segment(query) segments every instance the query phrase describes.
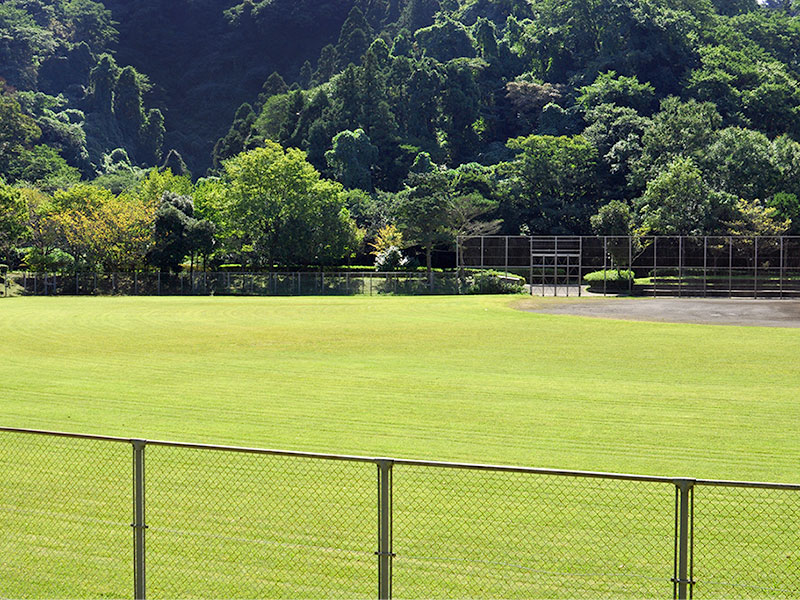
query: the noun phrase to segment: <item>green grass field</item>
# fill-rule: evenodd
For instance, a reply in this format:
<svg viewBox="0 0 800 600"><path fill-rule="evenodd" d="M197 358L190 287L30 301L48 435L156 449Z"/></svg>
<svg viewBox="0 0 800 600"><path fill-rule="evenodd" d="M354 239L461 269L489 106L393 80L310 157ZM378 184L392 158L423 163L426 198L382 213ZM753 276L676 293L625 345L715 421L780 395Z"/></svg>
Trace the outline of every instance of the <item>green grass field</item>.
<svg viewBox="0 0 800 600"><path fill-rule="evenodd" d="M508 297L207 298L62 298L0 299L0 425L113 435L342 453L713 478L800 482L799 330L626 322L534 314L516 310ZM396 596L400 597L505 596L660 595L671 594L672 490L513 478L397 468L395 475ZM149 577L155 596L368 596L374 594L374 467L322 464L157 448L148 450ZM0 530L11 532L0 545L0 596L116 597L130 593L130 448L0 433ZM741 526L736 507L721 496L714 501L724 516L699 522L700 531ZM595 572L604 562L648 585L627 588ZM757 526L766 531L776 514L791 515L799 506L769 498L777 512L766 512ZM772 532L749 550L756 557L773 555L781 534ZM559 572L531 587L530 568L541 574L556 565ZM738 565L715 546L716 560L738 573ZM582 582L584 593L563 585L565 571ZM275 509L289 501L289 513Z"/></svg>
<svg viewBox="0 0 800 600"><path fill-rule="evenodd" d="M0 384L3 390L3 425L118 435L304 450L682 476L800 481L800 403L796 402L800 383L800 330L623 322L532 314L512 309L503 297L342 298L11 298L0 304Z"/></svg>

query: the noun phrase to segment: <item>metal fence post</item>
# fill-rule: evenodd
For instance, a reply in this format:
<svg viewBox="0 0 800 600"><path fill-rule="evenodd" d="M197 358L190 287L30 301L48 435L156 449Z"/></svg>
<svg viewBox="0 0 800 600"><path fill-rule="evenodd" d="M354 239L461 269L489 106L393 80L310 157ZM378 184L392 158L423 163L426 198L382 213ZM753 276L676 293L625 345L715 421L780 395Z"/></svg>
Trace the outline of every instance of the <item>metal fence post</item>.
<svg viewBox="0 0 800 600"><path fill-rule="evenodd" d="M678 297L682 297L683 273L683 246L682 242L683 240L683 236L679 236L678 239L679 243L678 254L678 271L679 275L678 286Z"/></svg>
<svg viewBox="0 0 800 600"><path fill-rule="evenodd" d="M582 262L583 256L583 237L579 237L579 252L578 275L578 296L581 297L582 293L582 268L583 260Z"/></svg>
<svg viewBox="0 0 800 600"><path fill-rule="evenodd" d="M653 270L652 274L653 288L653 297L657 297L657 267L658 263L657 258L657 244L658 236L653 236L653 250L654 254L653 261Z"/></svg>
<svg viewBox="0 0 800 600"><path fill-rule="evenodd" d="M632 295L633 289L633 267L632 262L633 264L632 245L632 236L628 236L629 264L630 277L628 278L629 284L629 295Z"/></svg>
<svg viewBox="0 0 800 600"><path fill-rule="evenodd" d="M784 270L784 236L781 236L780 239L780 298L783 299Z"/></svg>
<svg viewBox="0 0 800 600"><path fill-rule="evenodd" d="M603 296L606 296L607 288L607 260L608 256L607 243L607 236L603 236Z"/></svg>
<svg viewBox="0 0 800 600"><path fill-rule="evenodd" d="M134 600L144 600L146 596L145 538L145 532L147 528L145 521L145 467L144 462L145 440L132 440L133 450L133 520L132 526L134 534L133 538L134 556Z"/></svg>
<svg viewBox="0 0 800 600"><path fill-rule="evenodd" d="M673 596L679 600L685 600L692 597L692 590L694 582L692 578L693 499L694 480L688 479L675 480L676 489L675 540L675 558L673 584Z"/></svg>
<svg viewBox="0 0 800 600"><path fill-rule="evenodd" d="M758 241L759 237L753 237L754 245L754 299L758 299Z"/></svg>
<svg viewBox="0 0 800 600"><path fill-rule="evenodd" d="M394 555L392 551L392 473L393 461L389 459L379 459L377 463L378 471L378 549L376 553L378 557L378 600L389 600L392 596L392 559Z"/></svg>

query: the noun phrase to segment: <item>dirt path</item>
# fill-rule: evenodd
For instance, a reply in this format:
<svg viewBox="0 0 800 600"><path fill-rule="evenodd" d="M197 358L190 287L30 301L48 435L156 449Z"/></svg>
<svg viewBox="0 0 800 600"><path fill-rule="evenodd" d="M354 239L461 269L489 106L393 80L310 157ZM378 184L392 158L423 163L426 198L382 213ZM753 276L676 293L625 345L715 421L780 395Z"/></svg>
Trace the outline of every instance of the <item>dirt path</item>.
<svg viewBox="0 0 800 600"><path fill-rule="evenodd" d="M536 300L523 301L518 308L531 312L613 319L662 322L749 326L784 327L800 327L800 301L792 300L711 299L663 298L578 298L548 301Z"/></svg>

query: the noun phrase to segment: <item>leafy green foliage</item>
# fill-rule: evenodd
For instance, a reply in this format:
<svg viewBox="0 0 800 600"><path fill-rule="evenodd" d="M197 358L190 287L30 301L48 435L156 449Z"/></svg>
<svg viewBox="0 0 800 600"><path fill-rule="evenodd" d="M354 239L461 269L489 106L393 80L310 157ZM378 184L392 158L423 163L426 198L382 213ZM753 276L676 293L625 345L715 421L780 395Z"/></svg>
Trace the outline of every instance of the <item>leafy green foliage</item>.
<svg viewBox="0 0 800 600"><path fill-rule="evenodd" d="M349 188L356 188L368 191L372 189L372 182L371 169L378 158L378 149L371 143L369 138L361 128L353 132L349 131L342 131L334 137L332 142L333 148L325 154L329 166L333 169L336 178Z"/></svg>
<svg viewBox="0 0 800 600"><path fill-rule="evenodd" d="M252 150L227 161L224 165L229 191L228 220L241 234L242 243L248 248L251 262L271 268L276 261L282 264L299 264L322 263L340 259L355 250L355 232L346 209L341 186L323 179L305 159L305 154L295 148L285 151L274 142L267 142L265 147Z"/></svg>
<svg viewBox="0 0 800 600"><path fill-rule="evenodd" d="M589 285L589 290L594 292L606 290L609 291L622 291L631 289L634 279L634 274L631 270L610 269L586 273L583 277L583 282Z"/></svg>
<svg viewBox="0 0 800 600"><path fill-rule="evenodd" d="M523 285L518 278L507 278L502 275L484 272L475 274L471 277L465 293L470 294L517 294L524 293L525 289Z"/></svg>
<svg viewBox="0 0 800 600"><path fill-rule="evenodd" d="M195 198L214 224L214 234L198 230L198 239L216 241L202 259L266 264L296 258L269 258L245 236L230 210L232 187L224 165L270 141L303 151L311 169L344 184L339 194L369 239L388 223L411 230L413 210L441 219L439 235L413 234L427 255L459 231L502 229L504 233L584 234L596 225L606 231L625 205L625 223L645 231L729 232L735 230L797 230L800 189L800 62L797 56L800 28L795 8L788 2L635 0L201 0L189 3L70 0L8 0L0 11L0 108L0 174L8 183L37 185L46 196L85 179L120 195L140 198L154 213L165 190ZM411 182L416 175L432 180L443 173L443 194ZM354 246L344 242L335 253L319 250L319 256L346 256ZM190 175L210 177L193 187ZM38 251L45 261L48 246L42 242ZM423 197L441 199L426 206Z"/></svg>
<svg viewBox="0 0 800 600"><path fill-rule="evenodd" d="M505 220L527 225L532 233L567 234L578 234L586 231L590 215L594 212L596 199L595 177L597 162L597 150L582 136L567 137L533 136L511 139L508 144L509 148L518 152L515 160L500 167L504 176L502 213Z"/></svg>
<svg viewBox="0 0 800 600"><path fill-rule="evenodd" d="M15 250L25 232L25 207L21 195L18 190L6 184L0 180L0 263L14 267L19 260Z"/></svg>
<svg viewBox="0 0 800 600"><path fill-rule="evenodd" d="M713 220L713 211L719 210L724 203L729 202L731 197L713 193L705 182L699 169L690 158L678 158L667 166L666 170L649 182L645 191L639 202L638 208L644 232L649 234L666 235L698 235L712 230Z"/></svg>

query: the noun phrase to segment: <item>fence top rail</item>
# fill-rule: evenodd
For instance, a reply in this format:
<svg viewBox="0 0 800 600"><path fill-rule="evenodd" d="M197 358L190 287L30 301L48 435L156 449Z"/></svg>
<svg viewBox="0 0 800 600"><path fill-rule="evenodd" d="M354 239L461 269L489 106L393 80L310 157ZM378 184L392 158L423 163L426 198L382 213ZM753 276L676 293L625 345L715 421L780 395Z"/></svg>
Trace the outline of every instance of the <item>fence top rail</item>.
<svg viewBox="0 0 800 600"><path fill-rule="evenodd" d="M699 234L697 235L584 235L579 236L563 235L458 235L457 240L478 240L482 239L503 240L532 240L536 241L553 240L575 241L582 240L625 239L643 239L647 240L658 239L696 239L701 240L705 238L712 239L732 239L737 240L770 239L800 240L800 235L739 235L717 234Z"/></svg>
<svg viewBox="0 0 800 600"><path fill-rule="evenodd" d="M365 277L414 277L427 279L430 275L424 271L381 271L359 270L333 271L210 271L196 270L192 273L185 271L175 274L168 274L155 271L116 271L106 272L84 271L66 271L62 272L54 271L29 271L21 270L13 273L35 276L53 277L57 275L69 277L82 276L96 276L109 277L123 275L149 275L154 277L160 275L166 278L187 278L193 275L196 279L204 275L217 276L221 275L238 276L259 276L263 277L276 276L294 276L298 275L320 277L344 277L348 276ZM457 273L455 269L445 271L441 270L430 273L435 277L442 276L456 277Z"/></svg>
<svg viewBox="0 0 800 600"><path fill-rule="evenodd" d="M726 487L756 488L795 491L800 492L800 484L703 479L640 475L619 473L540 468L505 465L435 461L308 452L207 444L88 434L0 426L0 432L25 434L122 443L143 443L149 446L156 446L267 455L378 464L383 463L410 466L498 472L537 474L541 475L672 484L676 485L688 482L694 485Z"/></svg>

